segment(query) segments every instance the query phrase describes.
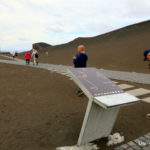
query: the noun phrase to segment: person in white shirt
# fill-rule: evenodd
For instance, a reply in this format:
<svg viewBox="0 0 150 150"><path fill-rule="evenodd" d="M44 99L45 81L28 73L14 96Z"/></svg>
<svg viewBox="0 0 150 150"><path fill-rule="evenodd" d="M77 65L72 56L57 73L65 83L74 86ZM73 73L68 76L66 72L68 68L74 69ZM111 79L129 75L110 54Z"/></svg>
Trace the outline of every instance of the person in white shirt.
<svg viewBox="0 0 150 150"><path fill-rule="evenodd" d="M39 55L37 50L33 48L32 51L33 64L34 66L35 64L38 65L38 59Z"/></svg>

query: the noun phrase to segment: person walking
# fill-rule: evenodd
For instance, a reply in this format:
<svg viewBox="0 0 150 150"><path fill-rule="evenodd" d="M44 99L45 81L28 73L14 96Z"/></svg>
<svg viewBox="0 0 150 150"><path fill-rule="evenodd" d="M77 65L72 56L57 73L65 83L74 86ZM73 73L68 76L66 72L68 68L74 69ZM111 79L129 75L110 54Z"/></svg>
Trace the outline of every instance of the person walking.
<svg viewBox="0 0 150 150"><path fill-rule="evenodd" d="M39 55L37 50L33 48L32 52L33 64L34 66L35 64L38 65L38 59Z"/></svg>
<svg viewBox="0 0 150 150"><path fill-rule="evenodd" d="M26 64L29 65L30 64L31 54L28 50L25 54Z"/></svg>
<svg viewBox="0 0 150 150"><path fill-rule="evenodd" d="M86 68L87 64L88 57L85 51L85 46L83 45L79 45L77 48L77 52L78 52L73 58L74 67L77 68Z"/></svg>
<svg viewBox="0 0 150 150"><path fill-rule="evenodd" d="M46 56L48 57L48 51L45 51Z"/></svg>
<svg viewBox="0 0 150 150"><path fill-rule="evenodd" d="M12 56L14 60L15 58L15 52L12 52Z"/></svg>
<svg viewBox="0 0 150 150"><path fill-rule="evenodd" d="M144 56L144 61L150 61L150 49L146 49L148 50L145 50L143 54ZM150 119L150 113L148 114L146 114L146 118L149 119ZM148 67L149 69L150 71L150 62Z"/></svg>
<svg viewBox="0 0 150 150"><path fill-rule="evenodd" d="M146 49L148 50L145 50L143 54L144 56L144 61L150 61L150 49ZM150 62L148 66L148 67L150 71Z"/></svg>
<svg viewBox="0 0 150 150"><path fill-rule="evenodd" d="M146 114L146 118L149 119L150 119L150 114Z"/></svg>
<svg viewBox="0 0 150 150"><path fill-rule="evenodd" d="M15 58L18 58L18 52L16 50L15 54Z"/></svg>
<svg viewBox="0 0 150 150"><path fill-rule="evenodd" d="M87 67L87 63L88 57L85 51L85 46L83 45L79 45L77 48L77 53L73 58L73 63L75 68L86 68ZM80 96L84 94L83 93L81 89L78 89L77 93L79 97Z"/></svg>

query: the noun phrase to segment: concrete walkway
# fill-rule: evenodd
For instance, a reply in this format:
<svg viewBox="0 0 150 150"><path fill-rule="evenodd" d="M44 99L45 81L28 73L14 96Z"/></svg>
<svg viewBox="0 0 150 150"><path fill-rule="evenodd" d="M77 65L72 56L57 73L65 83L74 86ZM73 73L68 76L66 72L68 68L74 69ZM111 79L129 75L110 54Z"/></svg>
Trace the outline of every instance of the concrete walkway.
<svg viewBox="0 0 150 150"><path fill-rule="evenodd" d="M124 144L114 149L115 150L150 150L150 133L147 134L143 136L141 136L134 140L129 142L126 144Z"/></svg>
<svg viewBox="0 0 150 150"><path fill-rule="evenodd" d="M133 72L129 72L117 71L105 70L101 69L102 72L109 78L119 80L128 81L138 83L146 84L150 84L150 74L139 73Z"/></svg>
<svg viewBox="0 0 150 150"><path fill-rule="evenodd" d="M100 69L102 73L103 73L109 78L119 80L132 82L146 84L150 84L150 74L148 74L132 72L115 71L109 70ZM67 69L72 67L70 66L58 65L54 65L50 64L38 63L40 64L36 66L30 65L28 66L32 67L41 68L52 71L59 73L67 73ZM2 63L13 64L20 65L24 65L24 66L26 65L24 61L19 59L16 59L16 61L6 60L4 60L0 59L1 64ZM11 57L5 56L9 58Z"/></svg>

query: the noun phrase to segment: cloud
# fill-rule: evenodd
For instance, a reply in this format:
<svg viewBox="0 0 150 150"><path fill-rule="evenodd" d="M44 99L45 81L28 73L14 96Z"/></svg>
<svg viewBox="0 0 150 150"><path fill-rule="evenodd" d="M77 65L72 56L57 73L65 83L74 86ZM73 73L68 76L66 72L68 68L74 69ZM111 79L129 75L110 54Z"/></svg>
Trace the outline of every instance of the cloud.
<svg viewBox="0 0 150 150"><path fill-rule="evenodd" d="M150 1L146 0L141 1L141 0L132 1L130 0L118 0L114 1L110 0L18 0L1 0L0 5L0 27L1 31L0 38L0 47L8 49L14 48L19 49L26 49L31 48L32 43L41 41L46 42L52 44L59 44L68 42L75 38L75 37L84 36L84 37L97 35L108 32L127 25L143 21L149 19L150 15Z"/></svg>

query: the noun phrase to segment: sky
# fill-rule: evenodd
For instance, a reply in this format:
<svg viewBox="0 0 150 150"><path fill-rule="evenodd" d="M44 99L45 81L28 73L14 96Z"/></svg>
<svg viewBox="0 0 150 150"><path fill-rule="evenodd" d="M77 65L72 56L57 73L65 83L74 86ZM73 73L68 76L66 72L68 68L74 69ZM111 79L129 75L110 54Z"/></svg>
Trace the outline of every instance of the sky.
<svg viewBox="0 0 150 150"><path fill-rule="evenodd" d="M0 0L0 50L7 51L21 51L28 50L32 48L32 44L38 42L44 42L53 45L57 45L69 42L78 37L90 37L106 33L128 25L148 20L150 19L150 0Z"/></svg>

